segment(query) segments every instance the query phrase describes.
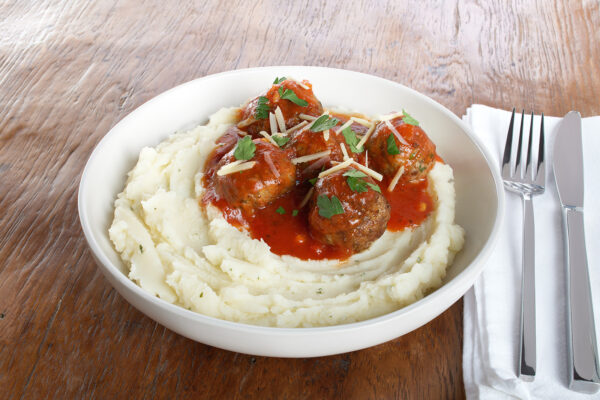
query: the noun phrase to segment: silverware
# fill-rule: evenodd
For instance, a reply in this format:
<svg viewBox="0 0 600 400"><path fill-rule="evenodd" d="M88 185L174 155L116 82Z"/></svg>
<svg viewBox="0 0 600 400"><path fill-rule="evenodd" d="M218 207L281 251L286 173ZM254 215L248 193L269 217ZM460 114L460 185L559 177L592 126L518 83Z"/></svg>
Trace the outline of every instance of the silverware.
<svg viewBox="0 0 600 400"><path fill-rule="evenodd" d="M563 118L558 131L554 147L554 158L553 167L562 208L565 249L565 258L567 273L567 317L568 333L569 387L573 390L588 393L596 393L600 388L598 353L595 331L591 291L585 244L583 210L584 189L583 184L583 160L581 124L581 118L578 112L572 110Z"/></svg>
<svg viewBox="0 0 600 400"><path fill-rule="evenodd" d="M517 150L513 152L513 146L515 109L513 109L505 146L502 164L502 175L505 188L513 192L520 194L523 201L523 238L522 261L521 315L520 328L519 377L527 381L532 381L536 373L536 322L535 299L535 234L532 196L542 194L545 189L545 163L544 156L545 152L543 114L540 131L536 167L532 169L533 112L531 118L525 168L522 163L523 143L524 109L522 113Z"/></svg>

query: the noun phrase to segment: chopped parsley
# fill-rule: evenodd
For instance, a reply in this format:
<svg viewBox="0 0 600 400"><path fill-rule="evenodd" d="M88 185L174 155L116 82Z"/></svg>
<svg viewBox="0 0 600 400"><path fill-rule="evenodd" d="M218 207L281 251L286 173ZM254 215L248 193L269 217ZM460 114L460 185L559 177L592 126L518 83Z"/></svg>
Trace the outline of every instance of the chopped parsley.
<svg viewBox="0 0 600 400"><path fill-rule="evenodd" d="M236 147L234 151L234 157L238 160L249 160L254 156L256 147L252 140L252 138L248 135L238 140Z"/></svg>
<svg viewBox="0 0 600 400"><path fill-rule="evenodd" d="M281 214L279 215L284 215L286 211L285 210L282 206L281 206L277 208L276 213Z"/></svg>
<svg viewBox="0 0 600 400"><path fill-rule="evenodd" d="M294 216L294 217L298 215L299 211L296 209L295 208L292 212L292 216Z"/></svg>
<svg viewBox="0 0 600 400"><path fill-rule="evenodd" d="M140 243L139 248L141 253L143 254L144 250L142 245Z"/></svg>
<svg viewBox="0 0 600 400"><path fill-rule="evenodd" d="M339 122L340 121L336 118L331 118L327 115L325 114L316 119L311 126L310 129L313 132L321 132L332 128L338 124Z"/></svg>
<svg viewBox="0 0 600 400"><path fill-rule="evenodd" d="M272 138L277 144L280 147L284 146L290 139L289 137L284 136L276 134L271 136Z"/></svg>
<svg viewBox="0 0 600 400"><path fill-rule="evenodd" d="M346 172L342 175L347 177L346 179L349 186L352 191L359 193L367 192L369 188L377 192L381 193L381 190L378 185L365 181L363 178L367 177L367 175L361 171L355 169L351 169Z"/></svg>
<svg viewBox="0 0 600 400"><path fill-rule="evenodd" d="M323 290L322 288L318 288L316 291L317 294L323 294Z"/></svg>
<svg viewBox="0 0 600 400"><path fill-rule="evenodd" d="M297 96L293 90L287 89L284 91L283 87L279 87L278 91L281 99L288 100L294 103L299 106L304 107L308 106L308 102L305 100L301 99Z"/></svg>
<svg viewBox="0 0 600 400"><path fill-rule="evenodd" d="M318 178L319 177L316 177L312 178L308 180L310 184L314 186Z"/></svg>
<svg viewBox="0 0 600 400"><path fill-rule="evenodd" d="M419 126L419 122L415 119L403 109L403 117L402 119L404 123L415 126Z"/></svg>
<svg viewBox="0 0 600 400"><path fill-rule="evenodd" d="M392 155L396 155L400 153L395 141L393 134L390 134L387 139L387 150L388 154Z"/></svg>
<svg viewBox="0 0 600 400"><path fill-rule="evenodd" d="M276 77L273 83L274 84L278 84L286 80L286 77L282 77L280 78Z"/></svg>
<svg viewBox="0 0 600 400"><path fill-rule="evenodd" d="M352 130L350 126L341 131L344 137L344 138L350 149L353 153L360 153L364 151L362 145L360 149L356 147L360 141L356 135L356 133Z"/></svg>
<svg viewBox="0 0 600 400"><path fill-rule="evenodd" d="M340 201L335 195L331 196L331 199L324 195L320 195L317 199L317 204L319 211L319 215L325 218L329 219L335 215L343 214L344 210Z"/></svg>
<svg viewBox="0 0 600 400"><path fill-rule="evenodd" d="M262 119L267 119L269 116L270 108L268 102L269 104L268 98L264 96L260 96L258 99L258 103L256 108L255 111L254 117L259 120Z"/></svg>

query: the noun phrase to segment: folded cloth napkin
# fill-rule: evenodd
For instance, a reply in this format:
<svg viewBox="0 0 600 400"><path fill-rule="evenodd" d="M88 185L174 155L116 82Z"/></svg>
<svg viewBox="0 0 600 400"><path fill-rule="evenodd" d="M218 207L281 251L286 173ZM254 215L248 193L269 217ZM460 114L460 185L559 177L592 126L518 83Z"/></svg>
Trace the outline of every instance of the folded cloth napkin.
<svg viewBox="0 0 600 400"><path fill-rule="evenodd" d="M582 394L568 390L567 365L566 288L561 210L552 167L554 138L561 118L545 117L546 149L546 192L533 198L535 222L536 258L537 365L537 373L534 381L529 383L519 379L517 374L519 338L520 298L521 287L522 209L520 195L507 192L505 215L498 242L482 274L464 297L464 327L463 372L467 398L496 399L514 398L533 399L580 399L600 398L600 392L593 395ZM600 117L583 118L583 140L585 189L584 210L586 241L595 315L597 337L600 337L600 179ZM481 105L472 105L463 119L488 148L493 158L492 163L499 171L511 113ZM534 133L539 132L539 115L534 120ZM530 118L526 116L525 132L529 131ZM515 129L519 128L520 118L518 114L515 123Z"/></svg>

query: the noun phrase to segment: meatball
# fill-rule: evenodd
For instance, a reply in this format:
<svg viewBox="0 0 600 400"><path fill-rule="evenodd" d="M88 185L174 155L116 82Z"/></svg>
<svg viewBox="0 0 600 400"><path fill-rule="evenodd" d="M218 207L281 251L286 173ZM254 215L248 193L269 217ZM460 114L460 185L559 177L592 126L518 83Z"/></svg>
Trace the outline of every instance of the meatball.
<svg viewBox="0 0 600 400"><path fill-rule="evenodd" d="M320 116L323 112L323 108L320 101L314 96L311 84L307 81L303 81L302 84L290 79L287 79L282 82L273 85L266 93L251 100L245 105L242 111L242 118L240 123L238 123L238 127L258 138L259 131L264 131L271 133L269 117L269 112L273 112L279 107L285 120L286 130L298 124L303 121L298 117L301 113L313 116ZM306 106L299 105L288 99L282 99L280 94L291 90L298 98L307 102ZM267 97L268 102L261 106L261 98Z"/></svg>
<svg viewBox="0 0 600 400"><path fill-rule="evenodd" d="M284 151L264 140L254 139L255 151L254 156L248 161L256 161L255 165L249 169L221 176L217 174L213 175L215 191L232 206L239 207L246 211L252 213L253 208L260 208L267 205L277 198L293 189L295 182L296 168L289 159ZM223 166L236 161L234 148L221 159L216 168L217 172Z"/></svg>
<svg viewBox="0 0 600 400"><path fill-rule="evenodd" d="M342 246L350 249L354 252L359 252L366 249L385 232L390 217L391 207L383 195L366 184L376 185L374 181L369 177L354 178L362 181L362 190L352 189L348 181L351 177L343 175L350 171L356 174L357 170L347 169L329 175L317 180L311 200L308 218L310 234L317 240L330 245ZM332 215L327 213L327 205L334 202L333 195L338 199L343 209L342 213Z"/></svg>
<svg viewBox="0 0 600 400"><path fill-rule="evenodd" d="M406 123L400 117L389 121L406 143L401 143L385 122L380 122L366 144L371 164L376 170L387 176L394 176L400 167L404 167L403 179L412 181L424 179L432 167L435 161L436 148L434 144L420 127ZM395 149L391 145L391 140L395 145L399 154L393 154Z"/></svg>

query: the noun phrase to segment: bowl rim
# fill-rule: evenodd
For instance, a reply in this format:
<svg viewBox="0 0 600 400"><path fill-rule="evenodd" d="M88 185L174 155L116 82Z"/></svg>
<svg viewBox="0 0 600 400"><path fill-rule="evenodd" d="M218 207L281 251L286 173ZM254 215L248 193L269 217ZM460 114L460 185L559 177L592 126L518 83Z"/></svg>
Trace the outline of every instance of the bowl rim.
<svg viewBox="0 0 600 400"><path fill-rule="evenodd" d="M174 314L187 320L191 320L219 328L233 329L242 332L292 337L296 336L317 335L324 333L349 332L368 326L372 327L415 312L426 302L434 302L447 297L452 297L453 289L458 288L466 282L470 282L467 291L481 272L497 241L505 210L504 192L499 172L495 165L489 151L478 137L473 134L470 126L441 104L427 96L411 88L394 81L371 74L345 69L316 66L291 65L283 66L271 65L225 71L200 77L180 84L158 94L140 105L126 115L107 132L95 146L85 165L79 184L78 193L78 213L85 239L103 273L116 280L127 289L159 309ZM483 247L467 267L450 280L415 302L399 309L383 315L365 320L351 323L327 326L290 328L255 325L225 320L191 311L151 295L120 271L103 252L94 234L85 210L86 203L83 194L87 191L89 171L93 162L99 155L112 137L118 133L117 127L140 111L148 107L162 97L187 85L196 84L200 81L206 81L236 75L262 71L276 68L278 71L303 69L356 74L364 78L378 80L407 91L423 100L457 124L481 153L492 175L498 204L492 229ZM463 291L452 303L447 304L446 308L450 307L456 300L464 295ZM126 299L133 307L138 308Z"/></svg>

